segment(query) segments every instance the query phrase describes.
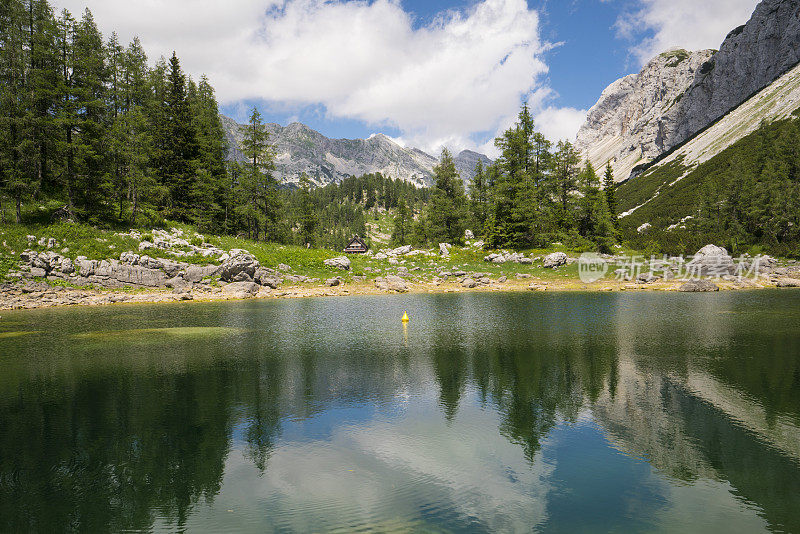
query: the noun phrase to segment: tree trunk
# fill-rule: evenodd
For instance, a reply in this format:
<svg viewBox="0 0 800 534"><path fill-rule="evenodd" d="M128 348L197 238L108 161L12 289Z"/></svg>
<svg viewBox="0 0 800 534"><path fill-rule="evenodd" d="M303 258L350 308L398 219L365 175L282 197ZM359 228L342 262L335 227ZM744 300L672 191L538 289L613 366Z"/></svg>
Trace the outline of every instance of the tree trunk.
<svg viewBox="0 0 800 534"><path fill-rule="evenodd" d="M16 223L18 224L22 222L21 213L21 196L18 194L16 197Z"/></svg>

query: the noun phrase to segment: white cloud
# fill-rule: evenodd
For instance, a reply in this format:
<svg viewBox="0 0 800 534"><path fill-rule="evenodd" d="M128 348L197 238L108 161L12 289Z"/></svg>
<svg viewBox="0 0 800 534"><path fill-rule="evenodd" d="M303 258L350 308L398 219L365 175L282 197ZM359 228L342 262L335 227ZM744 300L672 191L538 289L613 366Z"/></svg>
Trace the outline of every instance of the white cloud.
<svg viewBox="0 0 800 534"><path fill-rule="evenodd" d="M617 22L617 32L622 38L636 39L646 32L652 32L652 36L645 38L632 48L632 53L642 65L656 55L670 48L679 47L691 50L699 50L719 47L729 31L748 21L759 0L638 0L636 8L620 17Z"/></svg>
<svg viewBox="0 0 800 534"><path fill-rule="evenodd" d="M521 100L541 87L540 77L548 70L540 55L549 47L539 39L539 15L522 0L482 0L464 11L445 11L429 23L419 27L398 0L353 1L335 0L171 0L56 0L57 5L78 13L88 5L105 35L115 29L126 42L137 33L152 57L177 51L185 69L194 75L208 74L221 102L231 104L245 100L260 100L297 108L322 104L331 118L357 119L378 127L390 125L399 129L404 140L431 151L443 145L459 148L474 147L476 136L498 130L506 117L515 115Z"/></svg>
<svg viewBox="0 0 800 534"><path fill-rule="evenodd" d="M588 111L566 107L562 108L548 107L536 113L535 117L538 130L542 132L548 139L554 142L562 140L567 140L574 143L577 136L578 131L585 121Z"/></svg>

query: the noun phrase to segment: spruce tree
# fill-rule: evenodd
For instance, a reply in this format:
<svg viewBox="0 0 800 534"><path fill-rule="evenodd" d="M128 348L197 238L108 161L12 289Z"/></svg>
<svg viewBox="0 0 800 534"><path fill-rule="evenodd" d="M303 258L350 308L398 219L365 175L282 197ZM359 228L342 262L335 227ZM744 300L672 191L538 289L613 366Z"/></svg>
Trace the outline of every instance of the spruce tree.
<svg viewBox="0 0 800 534"><path fill-rule="evenodd" d="M558 201L557 215L559 227L562 231L571 229L576 225L572 208L574 195L578 189L578 176L580 160L580 155L573 145L567 141L560 141L557 145L553 160L553 174L555 189L555 194Z"/></svg>
<svg viewBox="0 0 800 534"><path fill-rule="evenodd" d="M79 211L82 217L88 220L97 221L107 218L110 206L108 202L113 186L109 178L109 169L107 153L109 116L106 101L106 85L108 78L103 41L91 13L87 8L76 28L73 45L74 49L72 83L73 94L77 101L76 105L78 112L77 128L79 135L73 137L73 146L75 157L75 192Z"/></svg>
<svg viewBox="0 0 800 534"><path fill-rule="evenodd" d="M239 210L250 223L250 230L257 240L262 227L267 240L270 235L275 236L278 232L278 215L280 206L277 191L277 184L271 173L274 167L272 151L269 142L269 135L266 129L259 111L254 107L248 124L242 128L243 139L241 148L244 155L249 161L248 170L243 177L241 188L245 196L240 197L245 204Z"/></svg>
<svg viewBox="0 0 800 534"><path fill-rule="evenodd" d="M32 189L31 175L26 170L25 153L25 140L28 136L25 120L25 65L24 52L25 28L24 23L26 16L22 2L15 0L4 2L0 8L0 21L2 29L0 33L0 64L2 79L0 109L4 123L2 142L2 179L4 191L15 201L15 213L17 222L21 222L21 208L22 202Z"/></svg>
<svg viewBox="0 0 800 534"><path fill-rule="evenodd" d="M301 244L314 246L315 242L315 235L318 223L318 220L311 192L311 183L307 175L303 173L300 179L298 214L299 234Z"/></svg>
<svg viewBox="0 0 800 534"><path fill-rule="evenodd" d="M196 199L195 185L198 162L198 148L191 114L186 77L181 69L179 60L174 52L169 61L166 90L166 112L164 117L166 134L163 158L162 179L170 191L171 206L170 215L181 221L191 221L191 210L195 207Z"/></svg>
<svg viewBox="0 0 800 534"><path fill-rule="evenodd" d="M191 102L192 117L198 143L198 158L199 165L197 195L198 211L195 215L195 220L203 219L202 223L209 231L217 230L224 220L223 209L227 169L225 161L227 147L213 88L203 75Z"/></svg>
<svg viewBox="0 0 800 534"><path fill-rule="evenodd" d="M475 172L470 190L470 200L471 222L478 233L482 233L487 219L488 203L488 190L487 177L482 163L480 159L476 165Z"/></svg>
<svg viewBox="0 0 800 534"><path fill-rule="evenodd" d="M408 244L411 234L413 218L404 199L399 199L397 206L397 211L394 220L394 224L391 239L393 245L398 246L402 246Z"/></svg>
<svg viewBox="0 0 800 534"><path fill-rule="evenodd" d="M429 224L428 239L444 241L452 243L459 243L463 241L467 215L467 206L463 183L460 178L451 154L447 149L443 149L441 155L440 162L434 169L434 186L429 204L428 217Z"/></svg>
<svg viewBox="0 0 800 534"><path fill-rule="evenodd" d="M606 167L604 177L603 187L609 213L616 226L618 221L617 216L617 203L615 193L615 186L612 166L610 160Z"/></svg>

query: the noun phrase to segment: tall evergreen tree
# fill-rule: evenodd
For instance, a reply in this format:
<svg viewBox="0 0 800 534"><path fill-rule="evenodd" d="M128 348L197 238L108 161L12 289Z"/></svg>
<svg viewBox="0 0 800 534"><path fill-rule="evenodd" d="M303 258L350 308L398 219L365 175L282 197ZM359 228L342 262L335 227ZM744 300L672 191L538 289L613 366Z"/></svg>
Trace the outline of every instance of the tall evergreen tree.
<svg viewBox="0 0 800 534"><path fill-rule="evenodd" d="M107 217L110 206L108 202L113 186L109 178L107 153L109 116L106 104L106 85L108 78L102 37L91 13L87 8L75 30L73 46L74 50L73 60L72 87L77 109L77 127L79 135L73 137L73 146L75 157L75 191L79 212L85 219L97 221Z"/></svg>
<svg viewBox="0 0 800 534"><path fill-rule="evenodd" d="M616 227L617 223L617 204L615 192L615 187L613 171L610 161L609 160L606 167L604 176L603 187L609 213Z"/></svg>
<svg viewBox="0 0 800 534"><path fill-rule="evenodd" d="M572 208L572 201L578 189L578 176L580 160L580 155L573 145L567 141L560 141L557 145L553 160L554 164L553 174L556 198L558 199L558 221L561 228L566 229L574 227L574 214Z"/></svg>
<svg viewBox="0 0 800 534"><path fill-rule="evenodd" d="M398 202L391 238L392 243L396 246L402 246L408 244L411 236L413 221L412 215L404 199L400 199Z"/></svg>
<svg viewBox="0 0 800 534"><path fill-rule="evenodd" d="M467 204L463 184L460 178L451 154L447 149L443 149L441 155L440 162L434 169L434 188L431 194L428 213L429 227L428 239L435 241L439 240L454 243L463 242L467 216Z"/></svg>
<svg viewBox="0 0 800 534"><path fill-rule="evenodd" d="M475 172L469 194L470 198L470 203L471 221L478 233L482 233L487 219L489 202L487 176L482 162L479 160L476 165Z"/></svg>
<svg viewBox="0 0 800 534"><path fill-rule="evenodd" d="M241 187L244 205L240 207L240 211L250 223L251 227L250 231L257 239L263 227L265 240L279 233L278 219L280 206L277 191L277 184L273 177L271 172L274 166L272 152L269 143L269 136L262 119L260 112L254 107L248 125L242 128L243 137L242 146L242 152L250 162L248 170L243 177Z"/></svg>
<svg viewBox="0 0 800 534"><path fill-rule="evenodd" d="M313 199L311 195L311 183L307 175L303 173L300 178L299 189L299 208L298 219L300 243L304 245L308 244L312 246L315 244L315 235L318 223L318 220Z"/></svg>
<svg viewBox="0 0 800 534"><path fill-rule="evenodd" d="M166 104L164 120L166 127L166 134L164 146L162 177L163 183L170 189L170 215L181 221L190 221L192 209L196 202L196 191L195 186L198 163L198 147L190 109L186 77L182 71L179 60L174 52L169 61L166 89Z"/></svg>

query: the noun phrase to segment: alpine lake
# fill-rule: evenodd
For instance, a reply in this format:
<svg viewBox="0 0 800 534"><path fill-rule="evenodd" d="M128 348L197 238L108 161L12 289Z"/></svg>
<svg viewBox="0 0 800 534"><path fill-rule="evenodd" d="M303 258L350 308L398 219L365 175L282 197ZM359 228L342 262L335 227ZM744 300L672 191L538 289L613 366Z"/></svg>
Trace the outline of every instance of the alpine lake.
<svg viewBox="0 0 800 534"><path fill-rule="evenodd" d="M0 321L0 532L665 532L800 532L800 290L705 293L564 293L415 295L121 306L4 312ZM412 319L405 326L400 319L406 310Z"/></svg>

